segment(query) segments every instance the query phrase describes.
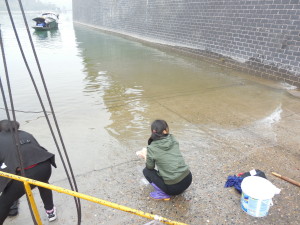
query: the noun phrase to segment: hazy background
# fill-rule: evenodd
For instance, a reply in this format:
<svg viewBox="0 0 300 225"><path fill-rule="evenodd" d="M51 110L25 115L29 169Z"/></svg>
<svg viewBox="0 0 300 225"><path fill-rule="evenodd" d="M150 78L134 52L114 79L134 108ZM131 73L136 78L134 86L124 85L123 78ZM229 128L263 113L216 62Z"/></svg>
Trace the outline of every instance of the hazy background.
<svg viewBox="0 0 300 225"><path fill-rule="evenodd" d="M67 10L71 10L72 8L72 0L40 0L40 2L48 4L53 4L62 9L65 8Z"/></svg>
<svg viewBox="0 0 300 225"><path fill-rule="evenodd" d="M22 4L24 8L26 11L41 10L60 12L68 11L72 10L72 0L22 0ZM10 7L12 11L16 11L20 10L19 4L18 0L10 0L9 3ZM0 11L6 11L6 6L5 1L1 1L0 4Z"/></svg>

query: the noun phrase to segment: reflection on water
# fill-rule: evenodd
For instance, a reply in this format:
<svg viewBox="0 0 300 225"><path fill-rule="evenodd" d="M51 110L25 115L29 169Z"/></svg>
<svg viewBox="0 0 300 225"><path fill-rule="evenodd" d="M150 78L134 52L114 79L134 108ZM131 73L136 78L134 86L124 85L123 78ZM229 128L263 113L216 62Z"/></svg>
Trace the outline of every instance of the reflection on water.
<svg viewBox="0 0 300 225"><path fill-rule="evenodd" d="M38 40L46 40L50 41L54 38L55 39L60 36L60 33L58 28L56 29L54 29L46 31L47 30L43 31L35 30L33 33L33 37L35 37L37 41Z"/></svg>
<svg viewBox="0 0 300 225"><path fill-rule="evenodd" d="M72 147L74 160L80 162L82 157L87 157L91 164L77 164L81 171L87 171L111 163L106 159L119 160L118 154L128 149L132 150L136 146L144 145L149 134L149 125L152 120L159 118L165 119L169 122L171 129L183 136L195 135L204 142L207 138L202 138L206 133L219 131L223 136L229 135L238 136L242 133L233 131L242 127L251 127L256 128L257 132L266 134L266 130L272 129L263 120L278 109L282 102L283 93L282 89L272 90L249 79L241 73L216 66L172 52L149 47L143 44L77 25L73 26L71 14L61 15L59 29L42 32L31 30L32 36L50 93L60 123L68 132L66 138ZM11 29L7 15L0 14L3 24L3 34L8 63L12 84L18 120L33 132L40 134L43 141L50 142L46 123L42 123L43 115L29 112L40 112L41 108L29 78ZM34 76L38 78L30 45L19 13L15 15L24 49ZM93 161L94 157L103 159L101 164ZM5 118L5 112L1 109L0 117ZM89 149L88 155L81 149ZM121 147L115 143L116 140L121 142ZM132 158L131 153L123 157ZM39 88L42 83L37 80ZM4 106L1 100L0 107Z"/></svg>
<svg viewBox="0 0 300 225"><path fill-rule="evenodd" d="M53 49L62 48L63 41L62 38L59 28L55 29L53 29L46 31L48 30L43 31L39 31L35 30L32 34L32 36L35 42L37 47L39 47L49 49Z"/></svg>
<svg viewBox="0 0 300 225"><path fill-rule="evenodd" d="M53 95L58 97L59 100L63 101L63 96L73 89L79 88L80 81L78 82L81 72L81 63L77 55L77 51L74 36L74 31L72 25L72 21L67 21L71 14L63 14L61 20L60 29L45 31L35 31L33 28L29 27L32 38L38 57L44 75L47 83L52 90L55 90ZM11 82L15 105L17 110L27 112L42 111L26 67L8 15L6 12L0 12L1 28L9 75ZM40 91L42 88L41 82L33 52L22 16L21 12L13 12L12 16L13 18L23 51L31 71ZM30 121L35 120L43 114L39 115L28 113L20 114L19 120ZM31 18L35 18L36 12L25 13L29 26L32 24ZM58 102L57 104L61 106L67 106L66 102ZM69 74L73 74L73 81L68 80ZM0 69L2 74L4 74L2 63ZM0 112L0 117L5 115L4 112ZM66 83L71 85L67 87ZM64 86L63 92L61 87ZM73 92L73 97L75 96ZM2 105L2 100L0 103Z"/></svg>
<svg viewBox="0 0 300 225"><path fill-rule="evenodd" d="M281 92L271 92L263 86L258 85L235 72L176 54L148 47L138 43L80 26L75 26L75 33L84 63L86 74L85 92L99 92L103 98L106 108L111 114L110 118L112 122L107 128L113 135L121 139L145 134L149 123L156 118L166 118L172 122L182 121L201 126L210 124L214 126L229 127L238 127L246 125L269 114L279 105Z"/></svg>
<svg viewBox="0 0 300 225"><path fill-rule="evenodd" d="M73 26L71 14L62 14L60 18L59 30L41 33L31 32L55 111L75 174L78 179L80 192L87 193L93 196L100 196L111 201L143 209L159 209L167 217L192 224L203 224L221 210L211 202L218 202L225 192L222 183L227 175L257 167L270 171L273 167L275 158L279 163L277 169L282 169L289 173L293 167L296 172L299 164L295 156L299 145L299 100L287 95L281 84L270 87L244 74L216 66L172 52L161 50L85 27ZM151 190L144 183L140 183L144 162L137 161L135 152L145 146L150 133L150 122L158 118L167 119L171 132L178 138L183 154L193 172L193 185L183 195L173 198L170 204L162 204L157 208L157 203L146 198ZM7 15L0 12L0 17L13 93L17 118L20 122L21 128L34 134L42 145L56 154L58 167L53 171L51 183L57 184L66 177L43 114L38 113L41 109L20 54ZM118 222L120 217L114 211L101 213L97 207L89 207L90 211L83 214L88 225L115 219L115 224L141 224L141 220L132 220L122 214L124 223ZM19 13L14 13L24 50L35 78L38 78L26 32ZM231 207L234 199L229 197L223 206L229 205L220 216L210 223L215 224L226 223L218 218L226 218L229 212L235 216L238 205ZM56 198L58 207L67 205L61 220L69 221L73 214L68 200ZM8 224L24 224L24 217L9 219ZM5 118L5 111L0 109L0 119ZM198 212L204 212L204 217L196 217ZM0 63L0 75L3 79L3 68ZM0 108L4 105L0 99ZM42 86L38 80L38 88Z"/></svg>
<svg viewBox="0 0 300 225"><path fill-rule="evenodd" d="M81 191L106 197L127 192L134 207L147 206L156 207L155 203L141 196L147 196L150 190L139 184L142 174L143 162L136 161L135 152L145 146L150 133L150 123L157 118L166 119L169 124L171 132L178 138L182 151L193 172L195 179L193 187L181 196L172 200L170 207L162 206L171 218L198 224L204 221L195 218L191 221L189 215L195 215L200 211L206 212L208 203L214 195L217 202L222 191L224 178L233 171L245 170L251 167L272 168L272 164L264 165L265 154L269 154L269 148L282 144L295 149L299 146L297 121L299 121L299 101L291 99L280 85L270 88L241 73L213 65L168 51L150 47L143 44L81 26L73 26L70 14L61 15L61 23L58 30L38 33L31 29L33 39L67 149L75 173L82 185ZM34 134L42 145L58 156L48 127L42 114L38 113L41 109L23 62L6 15L0 14L0 20L3 24L3 34L8 64L17 116L22 128ZM16 13L22 44L35 78L38 78L31 50L20 16ZM53 173L51 182L62 180L66 177L59 159L57 159L58 167ZM5 118L5 111L0 109L0 119ZM283 136L291 127L295 131ZM286 158L285 151L277 158ZM177 208L183 208L178 215ZM282 165L290 165L282 160ZM291 138L295 144L288 143ZM295 162L291 156L288 161ZM0 99L0 108L4 104ZM2 80L3 67L0 74ZM42 86L38 80L38 88ZM255 157L248 158L251 153Z"/></svg>
<svg viewBox="0 0 300 225"><path fill-rule="evenodd" d="M115 137L119 139L126 139L137 136L145 136L148 131L148 126L151 121L157 118L166 118L180 127L186 124L193 124L197 129L201 126L219 126L224 128L231 127L239 127L250 124L265 117L273 112L281 102L282 91L270 91L263 86L255 83L236 71L229 70L171 52L159 50L136 42L77 25L73 27L71 16L67 14L61 16L61 22L58 29L47 31L32 31L32 35L47 82L52 88L52 96L57 100L56 105L59 111L65 113L67 120L78 119L85 109L89 108L104 115L109 118L105 124L108 131ZM19 109L25 111L40 111L39 104L26 75L22 60L16 44L10 37L14 37L7 15L2 15L4 41L10 50L7 58L13 80L20 81L16 83L15 92ZM14 14L27 57L32 53L31 48L28 42L20 14ZM25 97L30 100L31 104L26 104ZM30 115L29 119L35 120L35 116ZM27 18L34 17L32 12ZM68 112L77 112L72 114L68 116ZM10 66L16 64L20 65L17 67ZM34 59L28 59L31 63Z"/></svg>

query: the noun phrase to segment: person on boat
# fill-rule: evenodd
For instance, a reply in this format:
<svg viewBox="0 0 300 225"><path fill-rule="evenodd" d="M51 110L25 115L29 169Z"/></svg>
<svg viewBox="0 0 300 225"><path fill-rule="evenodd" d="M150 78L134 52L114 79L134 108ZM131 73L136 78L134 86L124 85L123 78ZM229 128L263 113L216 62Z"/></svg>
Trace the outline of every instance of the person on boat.
<svg viewBox="0 0 300 225"><path fill-rule="evenodd" d="M169 133L169 128L167 122L164 120L155 120L151 126L151 136L148 141L148 144L146 154L144 157L146 161L146 166L143 171L145 177L153 187L154 187L155 191L150 193L150 197L155 198L153 199L169 200L172 195L178 195L185 191L189 187L192 182L192 175L187 165L184 160L179 148L179 144L173 135ZM157 167L157 170L154 168Z"/></svg>
<svg viewBox="0 0 300 225"><path fill-rule="evenodd" d="M18 155L18 150L15 143L13 133L15 132L18 137L18 143L25 175L25 177L47 183L51 175L51 165L56 167L54 154L49 152L40 145L32 135L24 131L19 130L19 123L17 122L6 120L0 120L0 171L14 174L21 175L21 165ZM0 176L0 224L3 224L9 213L11 206L26 193L22 182ZM52 221L56 219L56 209L53 203L53 199L52 190L40 187L38 187L49 221ZM31 187L34 188L33 184Z"/></svg>

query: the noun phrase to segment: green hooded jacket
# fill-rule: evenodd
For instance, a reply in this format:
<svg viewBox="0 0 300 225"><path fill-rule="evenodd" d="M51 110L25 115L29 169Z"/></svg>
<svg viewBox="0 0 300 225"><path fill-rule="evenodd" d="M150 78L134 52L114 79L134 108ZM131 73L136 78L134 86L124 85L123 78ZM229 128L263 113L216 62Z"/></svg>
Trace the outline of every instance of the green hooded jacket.
<svg viewBox="0 0 300 225"><path fill-rule="evenodd" d="M173 135L169 134L169 135L162 139L154 141L147 147L146 167L149 169L154 169L156 165L158 170L158 175L161 176L165 183L165 184L170 185L178 183L183 179L190 173L189 168L186 164L179 149L179 144Z"/></svg>

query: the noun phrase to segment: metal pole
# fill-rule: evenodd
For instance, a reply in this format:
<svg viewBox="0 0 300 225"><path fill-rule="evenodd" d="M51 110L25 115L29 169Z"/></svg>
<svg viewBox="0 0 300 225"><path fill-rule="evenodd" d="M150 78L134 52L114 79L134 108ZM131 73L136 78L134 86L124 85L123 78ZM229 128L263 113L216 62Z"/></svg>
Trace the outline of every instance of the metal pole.
<svg viewBox="0 0 300 225"><path fill-rule="evenodd" d="M56 191L62 193L66 194L83 199L99 204L103 205L123 211L143 217L153 220L156 220L166 224L175 225L187 225L187 224L175 221L156 215L155 215L138 210L134 209L114 203L97 198L87 195L83 194L67 189L52 185L38 181L24 177L11 174L0 171L0 176L3 176L8 178L30 183L30 184L38 186Z"/></svg>
<svg viewBox="0 0 300 225"><path fill-rule="evenodd" d="M28 182L24 181L23 182L25 187L26 193L28 197L31 207L32 210L35 217L35 219L38 225L42 225L41 219L38 211L37 208L34 198L32 193L31 188Z"/></svg>

